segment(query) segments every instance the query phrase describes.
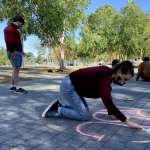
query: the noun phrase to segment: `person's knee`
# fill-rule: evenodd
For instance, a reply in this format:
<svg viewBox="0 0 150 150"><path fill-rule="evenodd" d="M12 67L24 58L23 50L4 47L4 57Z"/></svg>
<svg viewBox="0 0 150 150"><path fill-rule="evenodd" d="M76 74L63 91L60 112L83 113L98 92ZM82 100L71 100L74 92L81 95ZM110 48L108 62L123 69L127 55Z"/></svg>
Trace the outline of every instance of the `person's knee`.
<svg viewBox="0 0 150 150"><path fill-rule="evenodd" d="M91 119L92 117L90 113L81 113L80 115L80 119L79 120L83 121L87 121Z"/></svg>
<svg viewBox="0 0 150 150"><path fill-rule="evenodd" d="M17 73L20 71L20 68L14 68L14 72Z"/></svg>

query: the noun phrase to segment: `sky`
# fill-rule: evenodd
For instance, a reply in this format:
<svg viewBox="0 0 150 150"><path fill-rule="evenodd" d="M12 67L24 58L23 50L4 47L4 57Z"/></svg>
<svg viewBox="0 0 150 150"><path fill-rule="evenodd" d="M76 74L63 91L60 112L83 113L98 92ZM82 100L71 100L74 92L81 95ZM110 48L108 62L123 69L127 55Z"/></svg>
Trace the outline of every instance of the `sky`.
<svg viewBox="0 0 150 150"><path fill-rule="evenodd" d="M115 10L119 11L120 9L126 5L127 5L128 1L129 0L90 0L90 4L88 6L85 11L87 14L96 10L96 8L100 7L106 4L111 4ZM32 52L35 56L37 53L36 49L35 47L37 46L34 46L40 43L39 39L35 36L29 36L25 42L24 40L24 51L27 52ZM150 12L150 0L134 0L137 5L143 10L146 12ZM7 23L5 20L4 22L0 22L0 47L4 47L5 49L5 44L3 34L3 30L5 27Z"/></svg>

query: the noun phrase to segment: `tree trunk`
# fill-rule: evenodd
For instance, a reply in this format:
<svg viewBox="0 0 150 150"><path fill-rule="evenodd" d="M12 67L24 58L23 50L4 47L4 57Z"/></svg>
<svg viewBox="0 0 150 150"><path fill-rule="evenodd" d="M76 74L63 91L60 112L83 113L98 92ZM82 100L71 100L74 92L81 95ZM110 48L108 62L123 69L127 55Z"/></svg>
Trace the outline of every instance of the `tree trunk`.
<svg viewBox="0 0 150 150"><path fill-rule="evenodd" d="M62 45L61 44L60 51L60 55L59 62L60 68L59 69L60 71L64 71L65 66L64 63L64 57L65 55L64 50Z"/></svg>
<svg viewBox="0 0 150 150"><path fill-rule="evenodd" d="M112 50L113 49L109 48L109 60L111 63L113 58L112 57L113 55Z"/></svg>
<svg viewBox="0 0 150 150"><path fill-rule="evenodd" d="M60 68L59 69L60 71L64 71L65 66L64 62L65 56L64 47L63 49L64 40L64 36L65 36L63 32L62 35L60 39L60 58L59 62Z"/></svg>
<svg viewBox="0 0 150 150"><path fill-rule="evenodd" d="M64 71L65 66L64 61L65 57L65 53L63 45L64 43L64 34L62 34L62 37L60 39L60 46L58 47L56 47L53 49L56 57L58 61L59 65L59 67L58 71Z"/></svg>
<svg viewBox="0 0 150 150"><path fill-rule="evenodd" d="M54 53L57 59L59 66L58 72L59 71L64 71L65 66L64 63L64 58L65 54L64 56L64 50L62 46L58 47L55 47L54 49Z"/></svg>
<svg viewBox="0 0 150 150"><path fill-rule="evenodd" d="M140 58L143 58L144 57L144 53L142 49L140 51Z"/></svg>

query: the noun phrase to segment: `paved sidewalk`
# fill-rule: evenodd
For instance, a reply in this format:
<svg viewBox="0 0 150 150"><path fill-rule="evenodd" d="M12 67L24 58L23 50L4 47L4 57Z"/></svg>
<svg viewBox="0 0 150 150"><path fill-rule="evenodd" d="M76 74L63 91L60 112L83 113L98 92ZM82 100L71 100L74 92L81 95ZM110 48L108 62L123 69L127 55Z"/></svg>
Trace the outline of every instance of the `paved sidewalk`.
<svg viewBox="0 0 150 150"><path fill-rule="evenodd" d="M87 100L90 105L90 109L93 114L93 119L88 122L82 122L65 119L45 119L41 118L41 113L50 102L55 99L59 97L58 91L62 76L51 77L51 78L45 76L41 79L25 82L21 84L30 92L26 95L17 95L12 93L8 91L8 84L0 84L0 150L150 150L150 134L144 131L140 131L135 129L130 129L126 127L121 123L117 121L109 119L106 114L106 111L100 99L95 100L87 99ZM134 120L142 124L146 127L150 127L150 83L142 82L143 81L136 82L133 80L123 87L113 85L113 94L114 102L126 115L131 117Z"/></svg>

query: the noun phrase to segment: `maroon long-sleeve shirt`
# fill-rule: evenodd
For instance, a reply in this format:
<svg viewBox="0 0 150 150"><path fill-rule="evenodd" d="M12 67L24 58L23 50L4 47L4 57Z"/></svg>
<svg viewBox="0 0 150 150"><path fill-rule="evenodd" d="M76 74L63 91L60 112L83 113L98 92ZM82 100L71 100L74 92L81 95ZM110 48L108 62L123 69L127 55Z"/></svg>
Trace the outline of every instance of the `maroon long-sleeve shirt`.
<svg viewBox="0 0 150 150"><path fill-rule="evenodd" d="M20 32L19 34L18 28L15 24L11 23L13 24L9 24L4 30L4 36L6 45L7 51L12 52L16 51L23 52L22 42Z"/></svg>
<svg viewBox="0 0 150 150"><path fill-rule="evenodd" d="M70 78L74 86L76 91L80 96L90 98L101 98L109 114L111 114L117 117L117 118L123 122L127 119L126 118L119 110L114 104L112 100L111 92L112 88L111 89L112 77L112 69L106 66L98 66L96 67L92 67L80 69L71 73L70 74Z"/></svg>

